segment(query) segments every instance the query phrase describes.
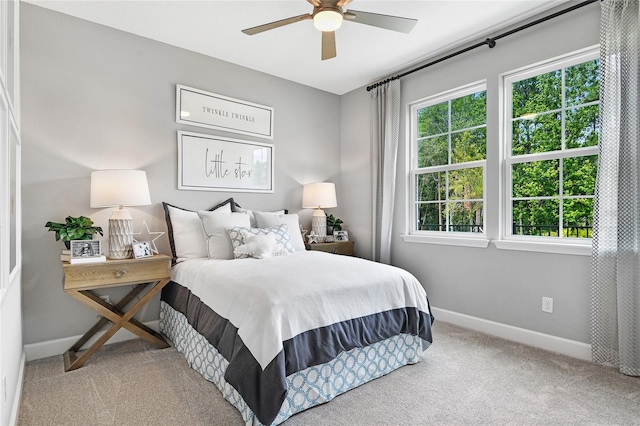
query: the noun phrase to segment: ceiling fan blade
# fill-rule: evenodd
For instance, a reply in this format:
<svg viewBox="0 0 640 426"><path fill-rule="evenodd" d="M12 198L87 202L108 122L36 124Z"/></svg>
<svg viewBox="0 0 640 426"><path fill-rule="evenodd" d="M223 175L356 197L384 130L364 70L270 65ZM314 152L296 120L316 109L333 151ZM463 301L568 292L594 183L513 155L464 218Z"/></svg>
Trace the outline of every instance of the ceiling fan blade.
<svg viewBox="0 0 640 426"><path fill-rule="evenodd" d="M292 17L262 25L242 30L242 32L248 35L253 35L269 30L297 22L309 19L312 19L312 15L310 14L301 15Z"/></svg>
<svg viewBox="0 0 640 426"><path fill-rule="evenodd" d="M327 60L336 57L336 51L335 32L330 31L328 32L322 32L322 60Z"/></svg>
<svg viewBox="0 0 640 426"><path fill-rule="evenodd" d="M315 7L321 6L320 5L321 1L319 0L306 0Z"/></svg>
<svg viewBox="0 0 640 426"><path fill-rule="evenodd" d="M353 10L351 9L343 14L344 18L353 22L382 28L405 33L410 33L418 21L415 19L365 12Z"/></svg>
<svg viewBox="0 0 640 426"><path fill-rule="evenodd" d="M344 7L348 5L353 0L338 0L336 6L340 7Z"/></svg>

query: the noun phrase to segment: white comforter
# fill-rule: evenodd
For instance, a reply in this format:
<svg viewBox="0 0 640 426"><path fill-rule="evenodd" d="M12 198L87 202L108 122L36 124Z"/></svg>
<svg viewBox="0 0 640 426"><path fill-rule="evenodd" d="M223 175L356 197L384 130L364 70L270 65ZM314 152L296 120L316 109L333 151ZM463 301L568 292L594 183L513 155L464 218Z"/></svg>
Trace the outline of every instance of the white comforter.
<svg viewBox="0 0 640 426"><path fill-rule="evenodd" d="M172 267L172 280L187 288L221 316L227 319L236 327L241 338L263 369L283 349L282 342L306 331L351 319L399 308L412 307L429 314L427 298L424 289L413 275L402 269L357 258L335 255L317 251L309 251L263 259L213 260L203 259L188 260Z"/></svg>

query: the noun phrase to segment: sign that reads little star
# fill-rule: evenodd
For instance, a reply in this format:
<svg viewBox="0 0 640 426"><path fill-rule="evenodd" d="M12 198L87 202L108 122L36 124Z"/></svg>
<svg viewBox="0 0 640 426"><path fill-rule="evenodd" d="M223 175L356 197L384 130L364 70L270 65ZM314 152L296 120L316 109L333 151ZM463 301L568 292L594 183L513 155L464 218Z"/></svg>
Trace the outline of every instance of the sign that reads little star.
<svg viewBox="0 0 640 426"><path fill-rule="evenodd" d="M178 188L190 190L223 191L256 192L274 193L273 182L273 154L274 148L272 144L260 143L220 137L210 135L178 131Z"/></svg>
<svg viewBox="0 0 640 426"><path fill-rule="evenodd" d="M273 126L274 108L252 103L181 85L177 85L176 102L176 121L179 123L259 137L273 139Z"/></svg>

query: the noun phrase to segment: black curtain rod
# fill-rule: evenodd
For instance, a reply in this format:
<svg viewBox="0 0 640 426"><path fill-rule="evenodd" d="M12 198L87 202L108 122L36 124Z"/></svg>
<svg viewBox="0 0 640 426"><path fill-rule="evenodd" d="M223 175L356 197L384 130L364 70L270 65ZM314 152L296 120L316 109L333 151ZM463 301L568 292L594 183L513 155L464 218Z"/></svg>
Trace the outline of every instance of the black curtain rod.
<svg viewBox="0 0 640 426"><path fill-rule="evenodd" d="M562 10L519 27L493 37L488 38L483 41L440 58L431 62L425 64L416 68L394 76L369 86L365 89L369 91L391 81L399 79L408 75L444 61L482 46L487 45L491 48L496 47L496 41L502 38L518 32L577 9L600 0L587 0L583 2Z"/></svg>

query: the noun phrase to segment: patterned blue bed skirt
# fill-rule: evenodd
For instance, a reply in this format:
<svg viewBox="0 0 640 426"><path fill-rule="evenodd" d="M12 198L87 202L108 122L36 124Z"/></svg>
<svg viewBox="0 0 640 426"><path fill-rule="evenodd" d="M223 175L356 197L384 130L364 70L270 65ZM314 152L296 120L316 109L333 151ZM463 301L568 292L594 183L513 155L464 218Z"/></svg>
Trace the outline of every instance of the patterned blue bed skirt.
<svg viewBox="0 0 640 426"><path fill-rule="evenodd" d="M288 387L286 398L273 424L280 424L293 415L311 407L327 402L339 395L360 385L382 376L408 364L415 364L421 360L422 342L419 337L406 334L401 334L362 348L356 348L340 354L331 361L291 374L286 378ZM238 392L224 380L224 376L228 362L204 337L191 327L185 316L161 300L160 319L160 331L171 340L175 348L185 356L188 365L217 386L226 400L238 409L247 425L261 425Z"/></svg>

